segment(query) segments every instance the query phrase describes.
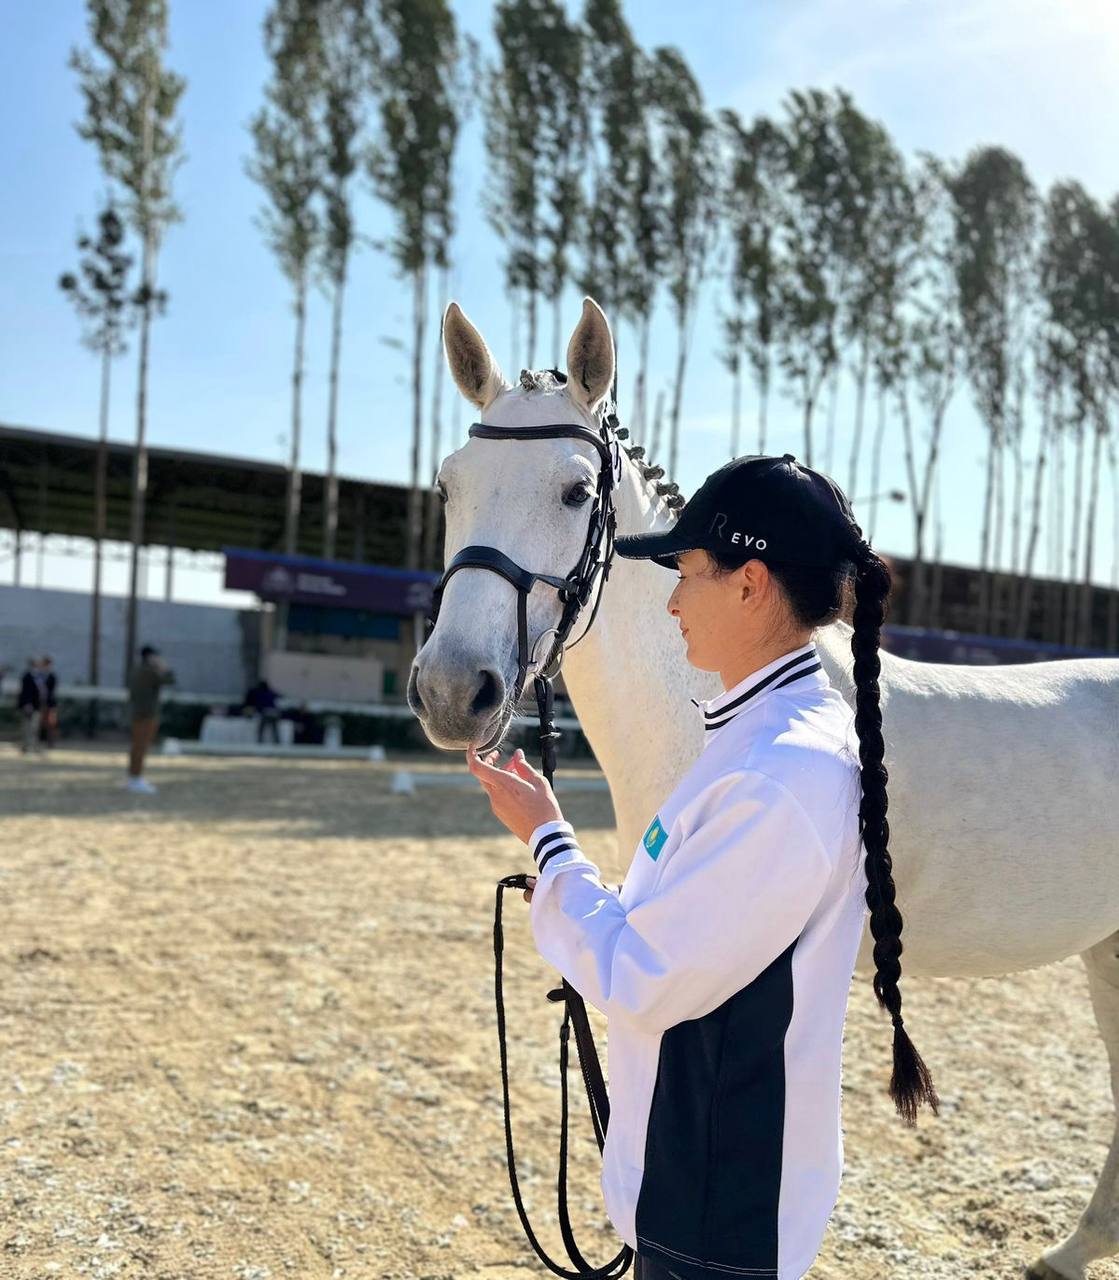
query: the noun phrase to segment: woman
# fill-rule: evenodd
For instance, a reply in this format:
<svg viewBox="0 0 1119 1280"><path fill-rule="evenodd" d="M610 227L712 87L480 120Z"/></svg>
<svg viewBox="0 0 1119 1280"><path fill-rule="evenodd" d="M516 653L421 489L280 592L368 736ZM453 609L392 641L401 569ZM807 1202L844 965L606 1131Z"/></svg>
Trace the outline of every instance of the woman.
<svg viewBox="0 0 1119 1280"><path fill-rule="evenodd" d="M838 1192L843 1163L840 1075L845 1003L868 908L875 945L874 989L894 1025L891 1097L910 1125L920 1103L938 1104L928 1071L903 1029L899 988L902 918L894 903L879 692L879 635L890 585L889 571L863 538L846 497L831 479L786 455L738 457L709 476L669 531L618 538L617 552L679 570L667 610L679 622L691 665L720 674L724 692L697 705L705 729L703 751L650 822L619 892L610 891L583 853L546 780L517 753L506 767L467 754L498 818L531 847L539 872L527 894L537 949L583 996L607 1015L612 1110L601 1178L607 1210L623 1239L636 1249L639 1280L706 1280L718 1276L798 1280L816 1258ZM853 576L855 714L827 678L813 646L813 632L838 618Z"/></svg>

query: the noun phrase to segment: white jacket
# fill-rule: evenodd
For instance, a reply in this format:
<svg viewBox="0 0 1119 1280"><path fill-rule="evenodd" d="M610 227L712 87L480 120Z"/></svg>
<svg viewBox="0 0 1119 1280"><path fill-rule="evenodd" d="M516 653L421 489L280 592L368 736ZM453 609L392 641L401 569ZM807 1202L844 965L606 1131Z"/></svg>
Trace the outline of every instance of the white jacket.
<svg viewBox="0 0 1119 1280"><path fill-rule="evenodd" d="M843 1161L840 1103L841 1048L847 996L866 916L866 880L857 815L861 791L852 711L824 673L812 643L784 654L712 700L697 703L706 728L704 750L651 820L618 893L605 887L566 821L542 823L529 838L539 873L530 908L537 949L588 1001L607 1015L611 1113L601 1178L607 1213L623 1240L688 1280L722 1277L798 1280L814 1262L838 1194Z"/></svg>

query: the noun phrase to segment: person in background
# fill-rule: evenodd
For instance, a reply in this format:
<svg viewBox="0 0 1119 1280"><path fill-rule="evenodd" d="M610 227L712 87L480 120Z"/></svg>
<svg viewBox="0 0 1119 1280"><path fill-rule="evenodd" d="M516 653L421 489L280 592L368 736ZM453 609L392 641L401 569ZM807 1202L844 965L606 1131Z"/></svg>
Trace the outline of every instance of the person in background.
<svg viewBox="0 0 1119 1280"><path fill-rule="evenodd" d="M45 655L39 661L39 679L41 695L41 738L50 749L54 747L57 735L58 713L57 692L57 677L53 667L52 657Z"/></svg>
<svg viewBox="0 0 1119 1280"><path fill-rule="evenodd" d="M158 729L160 696L163 687L174 682L174 675L154 646L146 645L140 651L140 658L131 671L128 684L130 701L131 743L128 778L126 784L128 790L145 794L155 794L157 788L143 777L144 760Z"/></svg>
<svg viewBox="0 0 1119 1280"><path fill-rule="evenodd" d="M253 709L258 716L258 742L264 742L266 731L274 743L279 743L277 724L280 718L279 701L280 695L263 676L255 686L248 691L245 698L245 705Z"/></svg>
<svg viewBox="0 0 1119 1280"><path fill-rule="evenodd" d="M296 709L290 709L284 713L284 718L291 720L295 726L293 740L296 745L317 745L323 741L323 728L316 715L309 710L307 702L303 700Z"/></svg>
<svg viewBox="0 0 1119 1280"><path fill-rule="evenodd" d="M21 678L21 684L17 702L17 707L21 722L21 751L25 754L40 751L39 732L43 701L43 692L39 676L39 664L37 659L29 657L27 667Z"/></svg>

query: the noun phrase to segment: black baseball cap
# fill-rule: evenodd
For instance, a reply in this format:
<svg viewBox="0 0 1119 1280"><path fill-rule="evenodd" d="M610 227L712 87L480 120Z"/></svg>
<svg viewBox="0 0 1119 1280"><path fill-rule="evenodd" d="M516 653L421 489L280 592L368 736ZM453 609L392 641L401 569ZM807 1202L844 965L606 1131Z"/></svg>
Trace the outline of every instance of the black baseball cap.
<svg viewBox="0 0 1119 1280"><path fill-rule="evenodd" d="M804 565L832 566L843 558L855 558L866 545L848 499L832 478L798 462L790 452L780 456L748 455L734 459L711 473L683 508L673 529L646 534L619 536L614 544L618 554L627 558L650 559L666 568L676 569L676 556L693 549L744 553L751 558Z"/></svg>
<svg viewBox="0 0 1119 1280"><path fill-rule="evenodd" d="M140 653L141 657L146 657L152 655L158 656L160 652L158 648L150 645L145 645L141 648Z"/></svg>

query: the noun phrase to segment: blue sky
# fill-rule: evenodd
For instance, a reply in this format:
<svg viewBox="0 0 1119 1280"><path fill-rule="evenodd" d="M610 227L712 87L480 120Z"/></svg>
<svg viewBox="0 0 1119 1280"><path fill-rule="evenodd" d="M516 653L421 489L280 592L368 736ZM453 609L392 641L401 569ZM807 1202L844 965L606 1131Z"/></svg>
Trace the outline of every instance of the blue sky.
<svg viewBox="0 0 1119 1280"><path fill-rule="evenodd" d="M903 150L959 158L976 145L998 142L1020 154L1038 185L1073 176L1102 199L1119 189L1114 139L1119 136L1119 9L1109 0L937 0L689 0L684 21L677 0L630 0L626 11L644 46L672 43L683 49L712 108L775 112L792 87L846 87L864 110L885 123ZM249 121L267 72L259 38L263 1L173 0L170 62L189 82L181 107L187 157L174 186L186 218L168 234L159 272L171 306L153 332L150 442L279 461L286 457L292 320L288 290L254 223L261 196L244 171ZM54 282L75 261L74 235L91 223L102 187L93 150L73 130L82 107L66 54L85 39L84 6L76 2L26 6L7 0L0 62L0 162L8 197L0 205L0 422L81 435L95 434L98 380L95 359L80 345L78 321ZM410 409L406 359L380 338L409 332L410 292L383 256L366 249L354 263L347 311L341 398L340 469L347 474L403 481L408 477ZM508 375L515 377L497 241L480 212L484 167L477 115L467 127L457 165L456 296L485 334ZM715 355L717 284L707 285L687 381L678 483L687 494L729 454L729 382ZM963 564L976 562L985 452L981 430L962 387L948 415L942 493L946 558ZM309 327L303 463L314 470L323 466L329 340L327 299L313 298ZM111 435L129 441L134 431L135 360L132 352L117 364ZM767 451L801 453L797 408L779 390L773 401ZM912 546L911 519L904 506L881 507L874 544L906 555ZM662 299L654 338L652 390L668 386L675 337ZM489 44L493 6L485 0L456 0L460 26ZM89 564L47 552L45 582L84 587ZM1111 496L1103 477L1097 580L1112 580ZM198 599L222 599L213 571L177 572L177 588ZM833 473L846 485L846 449L854 397L844 389ZM359 218L370 236L388 230L389 214L364 195ZM633 361L629 331L621 330L622 420L632 389ZM885 482L903 481L900 431L887 442ZM551 321L546 315L538 363L550 363ZM565 329L578 317L578 297L572 291L565 303ZM11 552L5 545L0 579L11 580ZM123 587L123 569L110 569L109 589ZM866 475L853 498L870 492ZM743 450L757 447L748 431Z"/></svg>

